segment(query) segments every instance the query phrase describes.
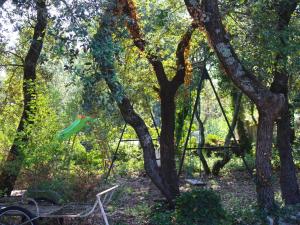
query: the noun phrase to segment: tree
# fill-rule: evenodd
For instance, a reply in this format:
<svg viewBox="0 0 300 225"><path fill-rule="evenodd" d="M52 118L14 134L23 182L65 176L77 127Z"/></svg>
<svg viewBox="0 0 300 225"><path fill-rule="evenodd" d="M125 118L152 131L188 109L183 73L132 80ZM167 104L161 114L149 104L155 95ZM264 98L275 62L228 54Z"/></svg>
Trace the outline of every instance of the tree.
<svg viewBox="0 0 300 225"><path fill-rule="evenodd" d="M148 175L168 200L171 206L173 204L173 200L179 193L179 184L176 170L174 134L175 128L175 96L178 89L184 82L184 79L187 72L187 65L188 49L190 40L195 27L190 26L179 42L176 52L176 60L177 67L175 76L169 81L161 59L156 54L147 50L147 43L144 39L138 23L138 19L136 9L134 3L130 0L122 1L120 0L110 4L106 10L106 12L102 17L98 31L94 38L92 52L95 59L107 84L116 100L119 108L125 121L133 127L139 139L143 149L145 169ZM125 19L126 25L131 35L135 45L145 56L153 68L159 85L159 94L161 102L161 115L162 123L160 139L161 161L161 168L159 169L156 163L152 139L144 122L138 114L134 110L129 100L125 94L122 85L116 80L116 76L113 64L113 57L114 53L112 49L113 45L112 35L116 26L116 14ZM111 46L110 49L102 49L104 46Z"/></svg>
<svg viewBox="0 0 300 225"><path fill-rule="evenodd" d="M256 186L258 203L262 208L271 209L274 207L274 194L272 186L272 168L271 161L273 125L279 114L284 104L285 100L284 95L273 93L259 81L253 73L246 69L235 52L230 42L230 38L224 28L220 14L217 0L203 0L201 4L195 1L185 0L186 6L191 16L198 25L199 27L204 28L207 33L207 36L221 64L228 76L238 88L254 102L257 107L259 115L256 149Z"/></svg>
<svg viewBox="0 0 300 225"><path fill-rule="evenodd" d="M292 134L289 98L288 94L289 90L288 82L289 78L289 74L287 70L287 65L288 55L285 50L288 45L288 32L286 32L292 15L300 1L296 0L288 1L284 0L274 4L278 18L276 29L279 35L280 43L278 52L276 58L273 83L271 85L270 90L275 93L284 95L286 100L280 113L280 117L278 117L276 121L277 125L277 135L276 139L280 158L280 181L282 196L286 204L295 204L300 202L300 194L297 179L295 166L293 161L292 150Z"/></svg>
<svg viewBox="0 0 300 225"><path fill-rule="evenodd" d="M13 189L14 185L22 166L23 157L21 148L20 143L26 143L27 139L26 134L21 134L24 130L27 123L31 123L33 121L29 120L34 113L33 107L35 96L34 85L36 78L36 69L38 60L43 46L43 42L45 35L47 23L47 11L46 2L43 0L36 0L37 22L34 28L34 32L29 49L25 58L23 68L23 97L24 95L23 104L23 110L22 115L17 129L17 133L21 136L20 140L18 137L15 139L9 152L0 175L0 190L3 190L5 194L9 195ZM12 163L14 166L12 169Z"/></svg>

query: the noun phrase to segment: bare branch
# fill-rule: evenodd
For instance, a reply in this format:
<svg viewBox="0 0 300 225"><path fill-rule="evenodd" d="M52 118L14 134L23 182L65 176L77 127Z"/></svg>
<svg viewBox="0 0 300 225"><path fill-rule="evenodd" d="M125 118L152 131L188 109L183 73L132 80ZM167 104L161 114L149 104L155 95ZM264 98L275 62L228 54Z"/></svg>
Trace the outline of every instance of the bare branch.
<svg viewBox="0 0 300 225"><path fill-rule="evenodd" d="M24 65L20 64L0 64L0 67L24 67Z"/></svg>

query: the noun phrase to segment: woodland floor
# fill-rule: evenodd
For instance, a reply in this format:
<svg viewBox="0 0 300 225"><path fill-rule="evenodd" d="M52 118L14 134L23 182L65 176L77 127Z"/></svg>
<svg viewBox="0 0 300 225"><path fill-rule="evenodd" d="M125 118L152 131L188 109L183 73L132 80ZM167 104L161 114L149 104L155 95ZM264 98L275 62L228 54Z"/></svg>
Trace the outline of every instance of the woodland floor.
<svg viewBox="0 0 300 225"><path fill-rule="evenodd" d="M130 178L119 178L118 183L122 184L118 193L116 193L115 200L111 207L109 208L110 214L110 220L112 224L121 225L144 225L149 224L148 216L151 212L151 208L157 201L161 201L162 197L156 188L146 176L134 176ZM217 178L216 177L203 179L207 184L204 188L210 188L218 192L220 195L225 209L232 213L237 210L241 210L255 204L256 198L255 185L248 175L245 171L232 171ZM69 225L89 225L98 224L99 218L95 217L79 221L75 220L66 221L62 224ZM278 179L275 180L275 198L280 201L280 190L279 188ZM190 189L190 185L185 183L183 178L181 184L181 190L184 191Z"/></svg>

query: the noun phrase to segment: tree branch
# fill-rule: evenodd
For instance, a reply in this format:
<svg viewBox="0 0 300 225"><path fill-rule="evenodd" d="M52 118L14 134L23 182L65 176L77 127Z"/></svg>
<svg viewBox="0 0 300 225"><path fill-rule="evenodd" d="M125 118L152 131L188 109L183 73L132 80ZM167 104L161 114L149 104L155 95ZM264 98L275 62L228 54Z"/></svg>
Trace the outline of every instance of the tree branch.
<svg viewBox="0 0 300 225"><path fill-rule="evenodd" d="M230 79L256 104L259 109L263 109L265 105L269 107L277 103L279 111L279 106L284 104L284 96L271 93L257 78L257 77L245 68L236 54L230 43L230 39L224 28L219 11L217 0L203 0L200 4L192 0L185 0L185 3L190 14L195 21L199 26L204 27L207 33L209 41L214 49L217 56Z"/></svg>
<svg viewBox="0 0 300 225"><path fill-rule="evenodd" d="M144 38L138 22L138 18L135 5L133 1L131 0L118 0L119 7L117 8L123 8L122 13L127 16L126 21L126 25L132 37L133 41L135 45L141 52L146 53L146 57L153 68L160 86L167 85L169 82L162 63L161 61L156 55L147 53L145 49L147 44Z"/></svg>
<svg viewBox="0 0 300 225"><path fill-rule="evenodd" d="M0 64L0 67L24 67L24 65L20 64Z"/></svg>
<svg viewBox="0 0 300 225"><path fill-rule="evenodd" d="M184 83L184 79L187 73L188 73L187 62L188 53L190 41L193 33L197 25L193 24L190 26L189 26L186 32L181 39L177 47L176 56L177 60L176 63L177 65L176 74L172 80L172 84L177 86L178 87L182 84Z"/></svg>

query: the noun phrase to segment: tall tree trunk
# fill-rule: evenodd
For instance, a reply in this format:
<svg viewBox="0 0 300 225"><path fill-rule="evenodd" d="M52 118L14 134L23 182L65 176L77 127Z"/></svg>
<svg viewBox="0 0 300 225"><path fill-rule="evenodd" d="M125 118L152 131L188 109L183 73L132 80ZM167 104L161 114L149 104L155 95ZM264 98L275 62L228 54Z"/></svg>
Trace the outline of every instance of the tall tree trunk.
<svg viewBox="0 0 300 225"><path fill-rule="evenodd" d="M25 125L27 123L32 123L29 119L34 113L32 106L34 104L35 96L35 89L34 85L36 78L36 68L38 59L42 50L43 42L45 34L47 23L47 11L46 4L44 0L36 0L37 22L34 28L34 32L30 47L24 61L23 89L23 93L24 97L23 102L24 106L22 114L17 130L17 135L24 131ZM17 137L14 141L12 146L9 152L6 160L3 166L3 169L0 175L0 190L4 191L5 194L9 195L13 189L16 180L20 172L22 165L23 159L23 155L20 148L20 142L24 144L29 140L26 134L20 134L23 136L21 138Z"/></svg>
<svg viewBox="0 0 300 225"><path fill-rule="evenodd" d="M234 106L233 118L228 132L225 139L225 143L224 154L222 157L222 159L217 161L213 166L213 167L212 171L213 175L218 176L221 169L230 161L231 157L231 153L230 149L226 148L230 146L232 135L233 135L232 132L234 132L238 120L240 109L241 101L242 97L242 93L241 92L237 92L233 90L231 94L232 102L233 108Z"/></svg>
<svg viewBox="0 0 300 225"><path fill-rule="evenodd" d="M283 50L279 51L276 57L276 65L274 73L274 79L270 89L272 92L284 94L286 101L278 119L277 120L277 147L279 152L280 160L280 184L281 188L282 196L286 204L295 204L300 203L300 196L299 187L297 181L296 171L295 166L293 161L292 150L292 134L291 119L288 100L288 79L289 75L286 67L288 55L284 52L284 48L289 44L286 41L286 30L288 27L292 14L295 10L300 0L293 0L288 2L286 1L278 1L276 9L278 16L278 20L276 28L278 32L280 41L280 46Z"/></svg>
<svg viewBox="0 0 300 225"><path fill-rule="evenodd" d="M271 108L270 111L259 111L258 129L257 133L256 154L256 164L257 184L256 188L257 192L257 198L259 206L267 209L271 209L275 206L274 199L274 192L272 186L272 167L271 163L272 147L272 136L274 120L271 115Z"/></svg>
<svg viewBox="0 0 300 225"><path fill-rule="evenodd" d="M296 171L295 166L293 161L291 141L291 133L292 131L290 121L290 114L288 104L285 104L284 108L281 113L281 118L277 120L277 146L279 151L280 161L280 182L282 197L286 204L295 204L300 203L300 198L299 187L297 181Z"/></svg>
<svg viewBox="0 0 300 225"><path fill-rule="evenodd" d="M175 104L174 100L175 96L175 92L166 90L166 91L161 90L160 96L161 98L161 116L162 122L160 142L161 166L161 172L162 176L166 182L170 185L170 190L174 199L179 193L179 183L176 170L175 155L174 130L175 132Z"/></svg>

